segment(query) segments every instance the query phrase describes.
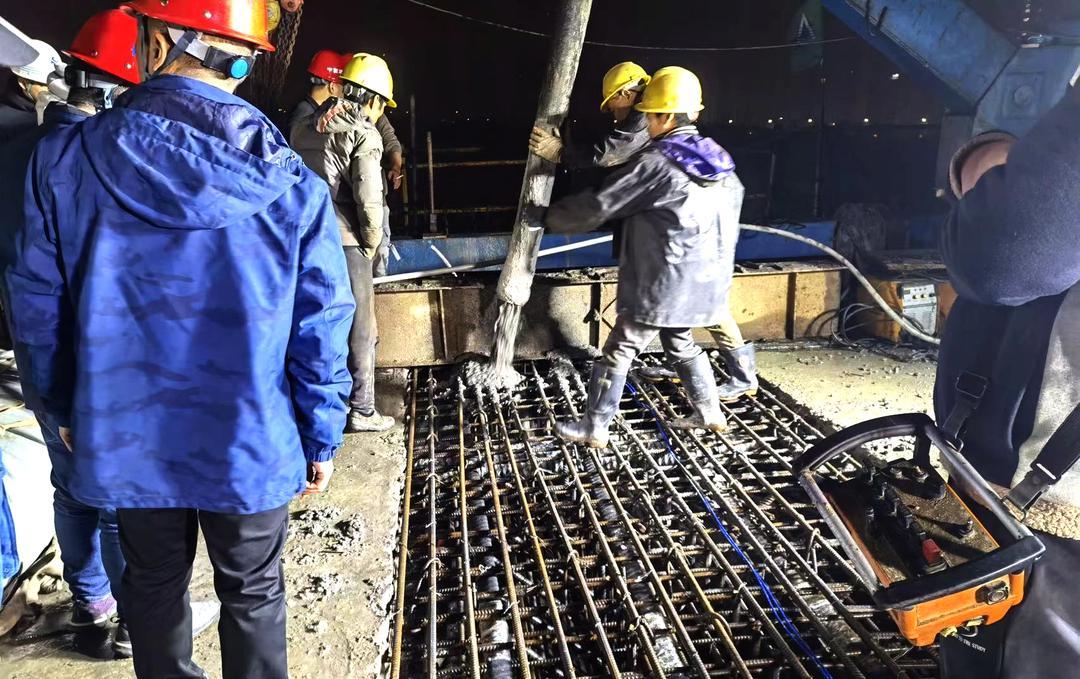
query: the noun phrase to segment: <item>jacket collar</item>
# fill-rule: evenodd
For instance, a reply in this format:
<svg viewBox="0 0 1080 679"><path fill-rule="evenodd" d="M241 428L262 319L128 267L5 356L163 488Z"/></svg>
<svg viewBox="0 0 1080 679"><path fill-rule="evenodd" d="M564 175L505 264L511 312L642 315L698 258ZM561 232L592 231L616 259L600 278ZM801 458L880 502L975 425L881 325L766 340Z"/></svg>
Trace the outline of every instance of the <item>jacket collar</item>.
<svg viewBox="0 0 1080 679"><path fill-rule="evenodd" d="M140 86L152 91L167 92L188 92L209 100L224 104L240 105L247 107L253 106L244 99L198 80L178 75L161 75L153 78Z"/></svg>
<svg viewBox="0 0 1080 679"><path fill-rule="evenodd" d="M90 117L90 114L77 108L64 103L55 102L49 105L46 109L44 115L44 122L62 125L78 123Z"/></svg>
<svg viewBox="0 0 1080 679"><path fill-rule="evenodd" d="M698 135L699 131L695 125L687 125L679 127L673 129L659 137L656 139L661 139L683 135Z"/></svg>

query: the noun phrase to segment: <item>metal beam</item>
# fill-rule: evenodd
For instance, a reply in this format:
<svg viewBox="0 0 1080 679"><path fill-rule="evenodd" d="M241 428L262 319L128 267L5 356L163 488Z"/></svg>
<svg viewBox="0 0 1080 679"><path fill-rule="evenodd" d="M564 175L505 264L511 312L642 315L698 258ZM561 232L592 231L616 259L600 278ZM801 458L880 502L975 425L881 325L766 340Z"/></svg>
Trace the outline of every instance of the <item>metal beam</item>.
<svg viewBox="0 0 1080 679"><path fill-rule="evenodd" d="M960 0L823 0L823 5L863 39L887 56L912 78L928 84L951 108L974 110L1019 49Z"/></svg>

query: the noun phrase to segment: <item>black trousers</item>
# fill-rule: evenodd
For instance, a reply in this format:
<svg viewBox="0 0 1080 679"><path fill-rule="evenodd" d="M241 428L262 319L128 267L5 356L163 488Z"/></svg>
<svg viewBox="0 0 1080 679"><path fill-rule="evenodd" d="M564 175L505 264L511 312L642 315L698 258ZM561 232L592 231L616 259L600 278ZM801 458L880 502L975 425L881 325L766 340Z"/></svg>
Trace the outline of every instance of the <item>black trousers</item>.
<svg viewBox="0 0 1080 679"><path fill-rule="evenodd" d="M1046 547L1044 556L1033 565L1026 584L1024 600L1001 621L988 627L978 627L953 637L940 639L940 676L944 679L1025 679L1080 676L1080 597L1076 597L1076 577L1080 567L1080 540L1070 540L1034 531Z"/></svg>
<svg viewBox="0 0 1080 679"><path fill-rule="evenodd" d="M222 659L222 674L225 679L287 679L285 586L281 556L287 533L288 505L254 515L221 514L184 509L120 509L118 515L122 550L127 561L122 590L125 617L133 645L135 675L141 679L166 679L206 676L192 660L192 624L188 592L200 526L213 567L215 589L222 606L219 625Z"/></svg>

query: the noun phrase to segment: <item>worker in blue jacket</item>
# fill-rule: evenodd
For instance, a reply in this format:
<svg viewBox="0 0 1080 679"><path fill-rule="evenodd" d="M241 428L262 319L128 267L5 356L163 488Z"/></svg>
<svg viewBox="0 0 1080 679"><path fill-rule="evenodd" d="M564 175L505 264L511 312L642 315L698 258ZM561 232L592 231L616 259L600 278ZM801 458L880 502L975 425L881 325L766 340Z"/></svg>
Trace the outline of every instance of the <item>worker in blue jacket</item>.
<svg viewBox="0 0 1080 679"><path fill-rule="evenodd" d="M281 556L287 532L288 502L299 493L325 490L345 423L350 377L346 364L353 305L337 224L325 184L305 167L275 126L259 111L231 93L250 71L257 50L269 50L265 1L224 2L228 10L211 12L208 0L136 0L128 5L144 23L140 64L152 79L122 96L114 108L43 140L35 152L27 182L26 224L16 265L8 274L16 339L30 360L24 369L73 452L70 494L87 505L117 508L126 569L121 593L139 677L203 677L192 659L191 616L186 593L200 528L214 569L221 614L222 675L232 677L286 678L286 609Z"/></svg>
<svg viewBox="0 0 1080 679"><path fill-rule="evenodd" d="M957 423L971 401L956 386L966 372L986 380L986 391L960 432L966 458L1003 494L1021 482L1048 441L1080 403L1080 137L1080 90L1073 86L1061 102L1015 145L998 133L981 136L962 149L953 161L953 186L960 200L942 230L942 248L949 275L959 297L950 314L941 346L935 396L938 421ZM1073 676L1080 657L1080 600L1075 595L1075 578L1080 565L1080 469L1073 468L1025 513L1024 521L1046 546L1045 555L1033 565L1022 604L997 624L961 629L958 634L941 640L942 677L979 679Z"/></svg>
<svg viewBox="0 0 1080 679"><path fill-rule="evenodd" d="M692 72L675 66L656 72L636 109L646 114L652 143L609 177L600 188L562 199L550 207L544 225L555 234L592 230L611 219L623 219L625 238L621 249L616 323L604 345L602 358L594 363L585 415L578 421L557 423L557 433L566 440L602 448L608 443L608 427L616 415L631 364L657 336L678 373L696 414L676 425L722 431L726 425L719 403L716 380L707 355L693 342L692 328L716 323L726 313L739 229L738 217L744 191L730 155L713 140L700 135L691 121L703 108L700 82Z"/></svg>

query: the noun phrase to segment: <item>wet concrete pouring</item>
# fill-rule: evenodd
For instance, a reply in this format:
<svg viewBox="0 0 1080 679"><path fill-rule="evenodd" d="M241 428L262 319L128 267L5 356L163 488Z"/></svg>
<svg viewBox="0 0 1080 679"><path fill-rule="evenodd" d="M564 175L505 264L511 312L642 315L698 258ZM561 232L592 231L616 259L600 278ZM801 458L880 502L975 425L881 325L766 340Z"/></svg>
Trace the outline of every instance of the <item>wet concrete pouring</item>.
<svg viewBox="0 0 1080 679"><path fill-rule="evenodd" d="M560 444L551 434L551 421L582 409L587 362L555 360L516 364L523 379L511 396L492 392L482 365L399 371L380 390L380 410L404 417L404 425L385 435L347 437L330 493L295 501L285 563L288 590L290 671L292 677L617 676L824 676L934 676L933 652L909 648L898 636L889 619L871 609L785 467L787 459L829 425L843 426L880 414L928 409L933 363L901 363L866 352L824 348L761 353L761 374L783 386L789 397L774 387L731 408L732 431L724 435L671 433L666 446L657 424L686 412L685 396L676 385L637 385L637 396L626 395L610 449L599 453ZM92 661L73 650L70 636L57 632L68 612L66 591L41 596L44 613L23 636L0 640L0 677L131 677L130 662ZM196 641L196 658L212 677L219 677L217 636L212 629ZM213 598L206 555L199 554L192 584L193 598ZM401 516L404 485L409 484L408 514Z"/></svg>

